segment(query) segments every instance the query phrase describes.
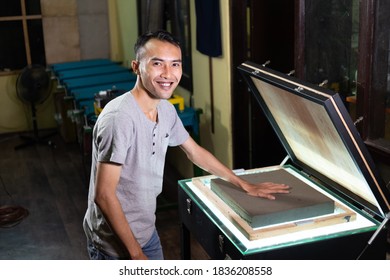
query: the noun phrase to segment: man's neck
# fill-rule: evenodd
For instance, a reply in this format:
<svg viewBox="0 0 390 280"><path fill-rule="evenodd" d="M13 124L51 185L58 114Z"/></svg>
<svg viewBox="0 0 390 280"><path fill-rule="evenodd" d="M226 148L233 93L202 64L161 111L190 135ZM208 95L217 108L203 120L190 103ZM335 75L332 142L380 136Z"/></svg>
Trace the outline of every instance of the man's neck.
<svg viewBox="0 0 390 280"><path fill-rule="evenodd" d="M157 107L160 101L161 100L150 98L148 94L138 88L134 88L131 92L139 106L143 112L146 116L146 117L155 122L157 121Z"/></svg>

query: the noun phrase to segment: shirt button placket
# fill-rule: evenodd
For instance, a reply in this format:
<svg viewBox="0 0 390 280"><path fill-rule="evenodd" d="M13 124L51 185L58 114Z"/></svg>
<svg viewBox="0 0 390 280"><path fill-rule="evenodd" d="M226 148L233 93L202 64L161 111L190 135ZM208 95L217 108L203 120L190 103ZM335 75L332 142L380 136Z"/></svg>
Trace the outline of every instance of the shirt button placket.
<svg viewBox="0 0 390 280"><path fill-rule="evenodd" d="M156 139L155 141L156 136L156 132L155 131L157 126L155 126L153 130L153 134L152 145L152 155L155 155L155 143Z"/></svg>

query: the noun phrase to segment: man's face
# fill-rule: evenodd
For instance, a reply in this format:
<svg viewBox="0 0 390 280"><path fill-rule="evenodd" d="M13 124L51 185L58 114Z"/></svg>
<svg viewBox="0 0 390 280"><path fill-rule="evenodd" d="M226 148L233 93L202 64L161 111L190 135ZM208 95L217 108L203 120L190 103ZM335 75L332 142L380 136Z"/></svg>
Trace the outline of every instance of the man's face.
<svg viewBox="0 0 390 280"><path fill-rule="evenodd" d="M170 98L174 90L178 85L182 75L182 61L180 48L167 42L154 39L147 42L140 57L140 59L135 67L138 71L136 72L139 76L141 82L146 91L148 92L149 96L155 99L166 99Z"/></svg>

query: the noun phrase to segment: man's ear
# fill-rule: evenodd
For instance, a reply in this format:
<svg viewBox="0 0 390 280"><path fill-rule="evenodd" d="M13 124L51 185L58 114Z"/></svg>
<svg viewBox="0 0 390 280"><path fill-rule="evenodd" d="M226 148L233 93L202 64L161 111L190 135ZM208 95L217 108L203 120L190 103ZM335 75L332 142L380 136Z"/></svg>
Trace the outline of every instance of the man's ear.
<svg viewBox="0 0 390 280"><path fill-rule="evenodd" d="M139 73L139 62L135 60L132 60L131 64L133 72L138 75Z"/></svg>

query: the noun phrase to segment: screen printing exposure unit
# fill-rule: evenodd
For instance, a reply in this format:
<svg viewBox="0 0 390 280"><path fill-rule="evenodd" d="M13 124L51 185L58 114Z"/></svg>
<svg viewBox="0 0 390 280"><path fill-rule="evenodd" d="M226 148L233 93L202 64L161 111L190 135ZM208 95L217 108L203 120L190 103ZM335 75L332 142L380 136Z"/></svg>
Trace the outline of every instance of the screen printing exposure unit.
<svg viewBox="0 0 390 280"><path fill-rule="evenodd" d="M247 61L238 67L263 112L271 123L286 151L286 158L280 165L237 171L238 175L243 176L252 181L271 181L290 185L291 189L290 194L278 194L276 200L272 201L248 196L240 190L213 176L197 177L179 181L179 208L182 230L181 234L182 258L186 259L190 258L190 238L191 234L200 243L212 259L386 259L386 232L382 230L390 215L389 192L382 180L339 95L327 89L301 81L297 79Z"/></svg>

